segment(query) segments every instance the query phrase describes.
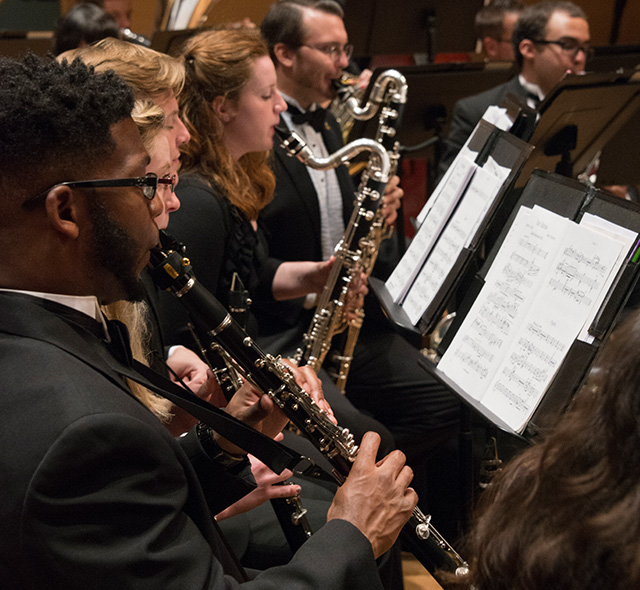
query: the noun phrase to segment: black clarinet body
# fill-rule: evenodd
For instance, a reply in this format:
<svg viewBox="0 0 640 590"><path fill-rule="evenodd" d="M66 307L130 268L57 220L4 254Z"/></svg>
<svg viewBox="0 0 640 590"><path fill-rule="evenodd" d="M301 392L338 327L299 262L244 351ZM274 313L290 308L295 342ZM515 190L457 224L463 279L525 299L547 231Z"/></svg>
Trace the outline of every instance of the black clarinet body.
<svg viewBox="0 0 640 590"><path fill-rule="evenodd" d="M151 252L150 273L158 287L170 291L178 297L189 314L203 346L215 350L240 374L269 396L300 431L321 452L332 466L332 473L338 485L344 482L359 451L350 431L333 423L328 416L296 382L292 372L276 357L263 352L220 302L195 279L188 259L183 254L184 248L165 233L161 232L162 247ZM442 568L463 575L468 569L467 564L430 523L431 517L424 515L417 506L402 532L403 538L418 560L432 573Z"/></svg>

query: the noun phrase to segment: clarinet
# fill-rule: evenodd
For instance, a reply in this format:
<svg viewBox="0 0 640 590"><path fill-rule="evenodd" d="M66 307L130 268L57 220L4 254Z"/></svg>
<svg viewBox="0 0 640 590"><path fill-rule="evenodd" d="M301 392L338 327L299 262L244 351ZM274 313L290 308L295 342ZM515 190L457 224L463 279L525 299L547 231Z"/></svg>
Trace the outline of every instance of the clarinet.
<svg viewBox="0 0 640 590"><path fill-rule="evenodd" d="M339 485L344 482L357 455L358 448L350 431L333 423L328 416L298 384L289 368L277 357L264 353L217 299L196 280L189 261L183 254L184 248L164 232L160 232L162 246L151 251L150 274L159 288L167 290L177 296L189 314L206 347L212 347L222 354L231 367L263 392L267 394L289 419L323 454L331 465L333 477ZM441 569L464 575L468 572L467 564L431 524L431 515L424 515L417 506L402 533L417 558L431 572Z"/></svg>
<svg viewBox="0 0 640 590"><path fill-rule="evenodd" d="M269 499L285 537L294 554L313 533L311 526L306 516L307 512L299 495L290 497ZM199 328L190 323L189 328L195 341L223 391L225 397L228 401L243 384L242 376L229 361L227 353L218 343L210 342L208 346L202 343L207 338L206 334L202 334ZM229 293L229 312L235 322L244 329L246 318L251 301L238 274L234 272ZM161 239L165 248L171 243L171 248L180 252L184 252L184 247L162 231ZM276 485L285 485L291 482L282 482Z"/></svg>

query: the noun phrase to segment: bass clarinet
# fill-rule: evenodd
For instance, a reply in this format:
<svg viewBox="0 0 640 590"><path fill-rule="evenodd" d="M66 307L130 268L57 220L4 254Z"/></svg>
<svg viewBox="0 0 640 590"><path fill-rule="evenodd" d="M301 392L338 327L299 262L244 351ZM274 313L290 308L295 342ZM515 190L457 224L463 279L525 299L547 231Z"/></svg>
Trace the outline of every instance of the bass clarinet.
<svg viewBox="0 0 640 590"><path fill-rule="evenodd" d="M363 108L358 106L357 98L351 97L346 102L346 109L356 119L362 120L371 118L379 110L378 126L374 139L387 151L390 161L389 178L393 177L397 171L400 156L399 143L395 138L406 102L408 85L404 76L396 70L386 70L379 75L374 85L369 99ZM354 317L347 322L346 332L339 338L340 342L334 342L330 357L330 364L327 369L340 391L345 392L346 384L355 348L365 316L364 310L360 308L353 311ZM361 257L361 270L364 277L368 278L372 273L382 241L391 236L392 229L387 223L380 207L376 212L368 236L360 241Z"/></svg>
<svg viewBox="0 0 640 590"><path fill-rule="evenodd" d="M183 254L184 248L166 234L161 232L162 247L152 251L150 263L151 276L158 286L175 294L188 312L204 346L222 354L229 366L269 396L290 420L322 453L332 466L332 474L338 485L344 482L359 451L350 431L333 423L328 416L297 383L292 373L277 357L264 353L217 299L196 280L189 261ZM417 506L402 532L414 554L429 571L445 570L464 575L468 570L467 564L436 530L430 522L431 516L425 516Z"/></svg>
<svg viewBox="0 0 640 590"><path fill-rule="evenodd" d="M364 151L370 151L369 164L357 193L353 212L343 235L334 252L335 260L318 301L309 329L303 337L302 345L294 357L298 365L308 365L318 372L332 346L333 338L347 329L347 296L352 280L363 271L362 244L367 238L381 203L385 188L389 179L390 161L387 151L376 141L364 138L353 141L326 158L317 158L297 133L277 127L276 132L280 135L283 147L290 156L295 156L309 167L324 170L337 167Z"/></svg>
<svg viewBox="0 0 640 590"><path fill-rule="evenodd" d="M283 147L290 156L295 156L311 168L325 170L346 162L365 149L371 152L367 168L363 173L361 183L356 195L353 213L342 237L334 252L336 260L318 302L311 324L295 357L297 363L311 365L317 372L323 363L339 389L344 393L354 350L364 318L363 308L355 309L349 320L346 314L346 296L353 278L357 276L370 277L382 240L389 236L389 229L380 208L386 184L396 171L399 154L395 131L406 101L407 85L403 75L394 70L387 70L380 75L374 85L369 99L364 107L359 107L356 99L352 97L345 102L352 117L363 120L370 118L382 107L375 140L359 139L348 144L327 158L316 158L297 133L277 129L281 137Z"/></svg>

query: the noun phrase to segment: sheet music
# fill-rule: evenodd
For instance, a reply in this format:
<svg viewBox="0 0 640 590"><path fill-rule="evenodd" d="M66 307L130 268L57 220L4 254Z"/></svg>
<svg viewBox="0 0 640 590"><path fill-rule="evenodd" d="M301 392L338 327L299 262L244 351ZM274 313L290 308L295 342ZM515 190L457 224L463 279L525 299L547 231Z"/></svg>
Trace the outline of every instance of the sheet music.
<svg viewBox="0 0 640 590"><path fill-rule="evenodd" d="M464 157L456 158L454 169L450 177L450 181L443 185L438 195L434 195L429 201L434 201L428 215L400 261L386 282L386 287L396 303L400 302L406 294L425 260L431 251L437 239L464 191L477 166L472 161Z"/></svg>
<svg viewBox="0 0 640 590"><path fill-rule="evenodd" d="M590 344L594 341L594 337L587 332L602 305L606 296L614 281L620 269L625 262L628 254L636 241L638 237L637 233L602 218L586 212L581 219L580 224L604 233L620 243L621 247L620 253L610 272L600 296L595 300L591 310L578 336L579 340L584 341Z"/></svg>
<svg viewBox="0 0 640 590"><path fill-rule="evenodd" d="M630 234L621 239L622 232L615 236L587 222L581 225L535 206L529 214L523 207L519 212L485 279L484 287L438 366L446 374L468 394L497 416L515 431L522 431L561 365L567 353L595 306L602 301L609 287L621 254L623 259L629 249Z"/></svg>
<svg viewBox="0 0 640 590"><path fill-rule="evenodd" d="M426 218L432 206L432 198L439 193L439 190L450 182L450 177L453 172L454 166L459 158L465 158L474 161L478 153L468 148L471 139L475 134L479 125L478 123L450 166L441 179L433 193L431 198L428 200L416 219L419 228ZM482 118L484 120L504 131L508 131L511 127L513 123L506 114L506 109L493 105L487 108Z"/></svg>
<svg viewBox="0 0 640 590"><path fill-rule="evenodd" d="M521 431L535 409L578 334L595 302L599 299L622 248L620 242L601 232L566 220L569 227L562 245L557 254L535 300L508 356L481 401L490 410L501 413L501 417L516 431Z"/></svg>
<svg viewBox="0 0 640 590"><path fill-rule="evenodd" d="M462 200L438 239L436 244L407 294L403 307L412 323L416 325L439 291L463 249L468 246L474 235L479 223L498 194L502 183L490 173L479 167L475 172Z"/></svg>
<svg viewBox="0 0 640 590"><path fill-rule="evenodd" d="M550 262L562 231L562 218L539 207L532 209L521 207L485 279L485 284L453 340L438 365L438 369L444 372L466 392L476 399L481 399L501 363L504 352L509 346L537 291L536 279Z"/></svg>

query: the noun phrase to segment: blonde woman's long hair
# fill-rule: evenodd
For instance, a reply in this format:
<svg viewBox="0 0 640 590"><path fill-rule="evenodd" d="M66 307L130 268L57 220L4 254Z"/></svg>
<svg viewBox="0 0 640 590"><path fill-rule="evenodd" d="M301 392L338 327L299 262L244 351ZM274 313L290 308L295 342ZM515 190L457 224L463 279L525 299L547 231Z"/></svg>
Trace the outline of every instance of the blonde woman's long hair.
<svg viewBox="0 0 640 590"><path fill-rule="evenodd" d="M275 179L268 163L269 152L256 152L245 154L236 163L227 150L223 141L223 125L211 106L213 101L218 95L232 101L237 101L243 88L251 77L256 59L268 55L268 48L256 29L226 29L203 32L187 40L183 52L185 71L185 87L179 98L181 117L191 135L191 141L182 148L183 171L194 172L213 182L224 190L228 199L245 213L249 219L256 219L260 210L271 201L275 187Z"/></svg>
<svg viewBox="0 0 640 590"><path fill-rule="evenodd" d="M150 336L148 328L148 305L144 302L118 301L101 307L108 319L116 319L124 323L129 331L132 354L135 359L148 365L151 359ZM153 142L157 135L164 127L164 112L149 99L139 99L135 101L132 117L138 127L142 140L148 152L152 151ZM127 379L128 384L133 394L163 422L168 423L172 417L172 403L168 400L157 395L134 381Z"/></svg>

